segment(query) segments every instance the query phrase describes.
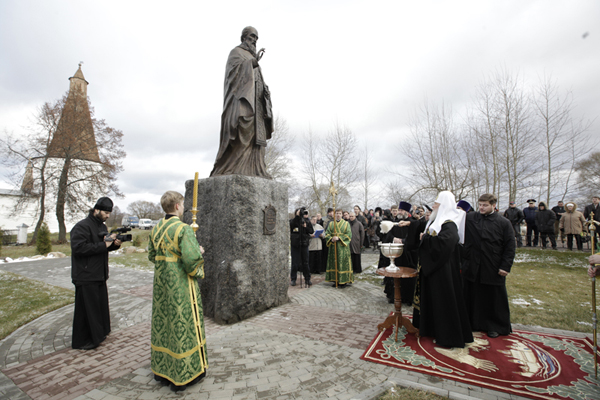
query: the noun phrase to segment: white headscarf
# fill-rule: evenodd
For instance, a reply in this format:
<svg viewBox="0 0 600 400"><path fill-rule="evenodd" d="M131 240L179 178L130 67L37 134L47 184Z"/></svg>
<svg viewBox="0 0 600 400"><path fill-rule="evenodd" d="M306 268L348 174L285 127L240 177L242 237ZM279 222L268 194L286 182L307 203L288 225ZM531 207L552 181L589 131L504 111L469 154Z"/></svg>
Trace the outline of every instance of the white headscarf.
<svg viewBox="0 0 600 400"><path fill-rule="evenodd" d="M456 208L455 196L450 191L441 191L435 201L435 202L440 204L437 210L437 214L434 220L429 220L426 230L430 235L435 233L437 235L441 230L442 224L450 220L454 222L458 229L459 241L462 245L464 243L465 221L466 213L462 210Z"/></svg>

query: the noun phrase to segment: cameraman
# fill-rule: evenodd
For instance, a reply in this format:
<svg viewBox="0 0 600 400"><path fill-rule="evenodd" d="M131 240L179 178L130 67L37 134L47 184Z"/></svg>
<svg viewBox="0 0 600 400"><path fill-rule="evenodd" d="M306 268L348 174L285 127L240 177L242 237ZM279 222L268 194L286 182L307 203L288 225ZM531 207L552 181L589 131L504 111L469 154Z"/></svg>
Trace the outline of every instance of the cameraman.
<svg viewBox="0 0 600 400"><path fill-rule="evenodd" d="M113 203L109 197L101 197L85 219L77 223L73 228L70 235L72 254L72 281L75 286L75 306L72 336L72 348L87 350L95 348L102 342L111 331L107 289L106 282L108 278L108 252L118 249L122 242L116 238L117 234L108 235L108 230L104 223L109 217L112 211Z"/></svg>
<svg viewBox="0 0 600 400"><path fill-rule="evenodd" d="M310 235L314 233L314 230L310 221L308 218L308 211L303 207L295 210L295 217L290 219L291 249L292 266L291 273L291 286L296 286L297 273L299 269L303 273L307 286L311 287L311 277L309 267L309 245Z"/></svg>

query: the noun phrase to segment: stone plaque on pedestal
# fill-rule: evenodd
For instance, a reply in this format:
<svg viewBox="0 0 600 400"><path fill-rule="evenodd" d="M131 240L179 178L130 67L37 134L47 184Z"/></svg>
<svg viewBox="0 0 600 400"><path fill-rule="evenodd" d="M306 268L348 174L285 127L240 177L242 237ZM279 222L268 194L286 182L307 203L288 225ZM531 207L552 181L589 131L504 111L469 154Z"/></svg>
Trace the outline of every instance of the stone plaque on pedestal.
<svg viewBox="0 0 600 400"><path fill-rule="evenodd" d="M205 250L204 279L199 280L201 289L204 314L214 318L216 322L229 324L251 317L267 309L289 302L287 294L289 283L289 223L287 219L287 185L263 178L238 175L225 175L212 177L198 181L198 188L197 239ZM193 188L193 179L186 182L185 203L185 210L192 210ZM266 234L266 211L270 206L269 234ZM184 222L191 223L191 212L185 211Z"/></svg>

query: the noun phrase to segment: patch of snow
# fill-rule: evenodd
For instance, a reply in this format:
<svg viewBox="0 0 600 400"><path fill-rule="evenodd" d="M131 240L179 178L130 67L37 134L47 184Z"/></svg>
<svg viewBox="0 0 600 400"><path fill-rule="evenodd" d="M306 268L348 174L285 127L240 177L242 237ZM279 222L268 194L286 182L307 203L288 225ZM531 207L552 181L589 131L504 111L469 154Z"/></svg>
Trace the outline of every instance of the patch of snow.
<svg viewBox="0 0 600 400"><path fill-rule="evenodd" d="M514 299L510 302L515 305L527 306L531 305L530 303L523 299L519 298L520 299Z"/></svg>

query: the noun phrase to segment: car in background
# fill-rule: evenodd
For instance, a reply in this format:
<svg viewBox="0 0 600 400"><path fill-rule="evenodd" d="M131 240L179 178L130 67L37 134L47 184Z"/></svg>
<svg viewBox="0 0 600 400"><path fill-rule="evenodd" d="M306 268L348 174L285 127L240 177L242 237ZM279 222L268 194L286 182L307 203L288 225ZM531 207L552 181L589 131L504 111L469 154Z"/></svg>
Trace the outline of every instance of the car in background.
<svg viewBox="0 0 600 400"><path fill-rule="evenodd" d="M124 217L123 217L121 225L124 227L126 227L137 228L139 225L139 218L134 216L126 216Z"/></svg>
<svg viewBox="0 0 600 400"><path fill-rule="evenodd" d="M150 219L140 219L139 222L139 229L143 229L147 230L152 229L152 228L154 225L152 220Z"/></svg>

